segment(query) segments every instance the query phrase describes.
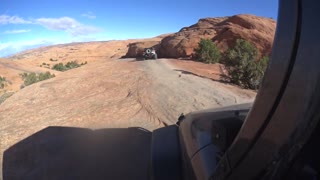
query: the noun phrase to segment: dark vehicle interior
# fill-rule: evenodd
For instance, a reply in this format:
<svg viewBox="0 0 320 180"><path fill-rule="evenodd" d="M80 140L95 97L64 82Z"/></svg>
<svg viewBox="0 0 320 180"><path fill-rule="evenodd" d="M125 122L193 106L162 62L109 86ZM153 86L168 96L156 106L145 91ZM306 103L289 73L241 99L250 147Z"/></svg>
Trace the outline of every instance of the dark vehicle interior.
<svg viewBox="0 0 320 180"><path fill-rule="evenodd" d="M278 23L270 62L264 77L261 87L253 104L245 104L190 113L179 117L177 124L158 129L152 132L138 127L118 129L109 129L93 130L81 128L63 127L48 127L19 142L5 151L3 158L3 179L118 179L189 180L197 180L276 179L319 179L320 165L320 150L318 144L320 129L320 50L320 26L318 18L320 17L320 1L314 0L280 0L279 5Z"/></svg>

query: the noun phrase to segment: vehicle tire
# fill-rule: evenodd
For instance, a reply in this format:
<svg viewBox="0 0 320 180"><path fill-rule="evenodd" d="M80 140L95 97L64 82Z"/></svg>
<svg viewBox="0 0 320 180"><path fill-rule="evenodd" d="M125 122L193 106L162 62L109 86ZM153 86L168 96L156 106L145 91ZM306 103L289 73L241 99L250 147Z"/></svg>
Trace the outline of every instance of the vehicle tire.
<svg viewBox="0 0 320 180"><path fill-rule="evenodd" d="M148 54L151 53L151 49L146 49L146 53Z"/></svg>
<svg viewBox="0 0 320 180"><path fill-rule="evenodd" d="M154 54L153 57L154 60L157 60L157 54Z"/></svg>

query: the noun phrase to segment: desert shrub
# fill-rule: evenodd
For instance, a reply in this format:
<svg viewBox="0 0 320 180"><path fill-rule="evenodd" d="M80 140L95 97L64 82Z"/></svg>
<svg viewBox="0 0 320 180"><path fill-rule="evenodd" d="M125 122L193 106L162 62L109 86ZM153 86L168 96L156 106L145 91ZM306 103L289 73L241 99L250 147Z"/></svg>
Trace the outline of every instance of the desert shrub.
<svg viewBox="0 0 320 180"><path fill-rule="evenodd" d="M43 67L45 68L50 69L50 64L48 63L43 62L43 63L38 66Z"/></svg>
<svg viewBox="0 0 320 180"><path fill-rule="evenodd" d="M245 88L254 89L258 89L269 61L269 57L265 56L258 60L259 55L258 51L254 45L247 41L242 39L238 39L234 47L226 52L226 55L223 63L224 63L229 76L228 77L231 82L241 86Z"/></svg>
<svg viewBox="0 0 320 180"><path fill-rule="evenodd" d="M82 67L82 65L86 65L87 63L87 61L85 61L85 62L80 64Z"/></svg>
<svg viewBox="0 0 320 180"><path fill-rule="evenodd" d="M40 73L38 74L33 72L31 73L24 73L20 74L20 75L24 82L24 85L20 87L22 87L27 86L35 83L41 81L55 77L55 75L50 73L51 72Z"/></svg>
<svg viewBox="0 0 320 180"><path fill-rule="evenodd" d="M53 69L59 71L66 71L72 69L77 68L83 65L87 64L87 62L79 64L78 63L77 61L69 61L71 62L67 62L65 65L62 63L55 64L52 68Z"/></svg>
<svg viewBox="0 0 320 180"><path fill-rule="evenodd" d="M0 104L4 103L3 102L14 94L14 92L5 92L4 94L0 95Z"/></svg>
<svg viewBox="0 0 320 180"><path fill-rule="evenodd" d="M82 65L79 64L75 61L70 61L72 62L67 62L65 66L66 68L71 69L80 67Z"/></svg>
<svg viewBox="0 0 320 180"><path fill-rule="evenodd" d="M27 86L37 82L37 74L33 72L31 73L23 73L21 76L24 82L24 85Z"/></svg>
<svg viewBox="0 0 320 180"><path fill-rule="evenodd" d="M220 61L221 55L221 54L217 46L209 39L201 39L199 43L197 48L195 49L195 53L197 60L206 63L216 63Z"/></svg>
<svg viewBox="0 0 320 180"><path fill-rule="evenodd" d="M55 75L50 73L51 72L46 71L48 72L43 73L39 73L38 76L38 81L41 81L49 79L55 77Z"/></svg>
<svg viewBox="0 0 320 180"><path fill-rule="evenodd" d="M60 71L64 71L69 70L62 64L64 63L57 63L59 64L55 64L52 68L54 70Z"/></svg>
<svg viewBox="0 0 320 180"><path fill-rule="evenodd" d="M55 60L51 58L50 57L50 61L55 62L53 61L57 61L59 60Z"/></svg>
<svg viewBox="0 0 320 180"><path fill-rule="evenodd" d="M6 86L7 82L6 78L1 76L0 77L0 89L2 89Z"/></svg>

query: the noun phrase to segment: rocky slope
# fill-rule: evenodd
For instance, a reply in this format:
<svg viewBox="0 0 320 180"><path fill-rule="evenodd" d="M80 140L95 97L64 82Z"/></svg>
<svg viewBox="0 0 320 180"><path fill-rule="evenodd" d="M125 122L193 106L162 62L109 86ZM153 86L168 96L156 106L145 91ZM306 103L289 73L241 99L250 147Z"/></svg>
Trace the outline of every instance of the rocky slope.
<svg viewBox="0 0 320 180"><path fill-rule="evenodd" d="M64 126L94 128L113 128L142 127L150 131L168 124L174 124L181 113L187 114L188 112L234 104L253 101L255 92L203 78L188 72L181 68L170 65L170 60L163 59L155 61L135 61L131 59L121 60L106 58L69 71L62 72L54 78L33 84L20 90L0 105L0 177L3 151L16 143L49 126ZM191 68L197 62L189 61Z"/></svg>
<svg viewBox="0 0 320 180"><path fill-rule="evenodd" d="M2 89L0 89L0 97L6 92L15 92L19 90L23 82L19 74L26 72L35 72L37 73L49 71L54 74L57 75L61 72L52 70L50 69L56 64L61 63L65 64L71 61L77 61L78 63L82 63L87 62L88 64L95 63L99 61L103 61L106 59L117 59L125 55L128 51L128 44L139 41L145 41L140 39L131 39L133 40L113 41L90 42L80 43L75 43L56 45L38 48L25 51L14 55L6 59L0 59L0 76L4 77L10 82ZM160 41L159 38L156 38L157 41ZM148 39L149 41L153 39Z"/></svg>
<svg viewBox="0 0 320 180"><path fill-rule="evenodd" d="M220 50L224 51L230 47L232 47L237 39L241 38L247 40L255 45L263 55L270 54L273 42L275 32L276 24L275 20L268 18L260 17L253 15L236 15L231 17L211 18L207 18L201 19L195 24L191 26L183 28L178 32L174 34L170 35L166 37L161 41L160 50L160 57L168 57L172 58L187 57L192 55L194 48L196 48L201 38L205 38L212 39L218 46Z"/></svg>

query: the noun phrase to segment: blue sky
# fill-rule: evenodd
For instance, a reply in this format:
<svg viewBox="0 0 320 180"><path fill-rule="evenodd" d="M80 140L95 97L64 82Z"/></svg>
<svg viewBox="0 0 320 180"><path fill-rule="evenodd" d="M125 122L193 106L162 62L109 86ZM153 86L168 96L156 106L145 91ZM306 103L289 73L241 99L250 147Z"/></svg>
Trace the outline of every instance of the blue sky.
<svg viewBox="0 0 320 180"><path fill-rule="evenodd" d="M45 45L57 44L75 42L112 40L117 39L127 39L153 37L161 34L179 31L182 27L189 26L197 22L199 18L212 17L230 16L237 14L252 14L267 17L277 18L278 4L277 0L256 1L252 0L163 0L152 1L142 0L137 1L133 0L116 0L112 1L106 0L0 0L0 57L4 57L20 51Z"/></svg>

